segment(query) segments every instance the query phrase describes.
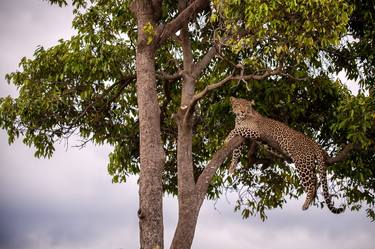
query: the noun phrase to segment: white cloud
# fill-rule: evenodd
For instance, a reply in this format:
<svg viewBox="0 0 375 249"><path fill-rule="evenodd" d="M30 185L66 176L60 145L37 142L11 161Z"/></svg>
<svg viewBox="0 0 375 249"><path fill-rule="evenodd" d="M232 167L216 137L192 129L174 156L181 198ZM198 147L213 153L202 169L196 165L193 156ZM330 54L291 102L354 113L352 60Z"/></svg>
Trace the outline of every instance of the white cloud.
<svg viewBox="0 0 375 249"><path fill-rule="evenodd" d="M360 89L359 83L358 82L353 80L349 80L346 76L346 74L344 70L337 75L338 80L339 78L340 80L340 81L347 85L349 90L353 93L351 94L357 95Z"/></svg>
<svg viewBox="0 0 375 249"><path fill-rule="evenodd" d="M0 96L7 94L12 94L13 96L17 93L14 88L5 84L4 78L6 73L14 72L18 67L18 63L23 56L32 57L34 51L38 45L49 47L57 43L60 38L68 38L75 33L71 28L71 21L73 17L71 8L60 8L55 5L51 6L47 1L37 0L14 0L10 1L2 0L0 3L0 31L1 35L0 44L1 57L0 64Z"/></svg>
<svg viewBox="0 0 375 249"><path fill-rule="evenodd" d="M113 184L106 171L107 157L110 147L97 147L90 145L83 150L73 149L66 151L62 145L58 146L54 157L50 160L33 158L32 151L18 141L9 148L5 142L5 134L1 130L0 135L1 161L0 174L0 209L1 213L0 236L0 248L6 244L8 249L17 248L110 248L106 245L118 245L112 248L133 248L138 245L137 210L137 189L136 178L129 179L129 183L125 185Z"/></svg>
<svg viewBox="0 0 375 249"><path fill-rule="evenodd" d="M220 249L229 248L277 249L281 248L298 249L302 247L306 249L325 248L343 248L347 249L354 248L368 249L373 247L375 232L373 228L373 224L364 218L363 214L347 213L340 215L333 215L323 208L323 210L312 207L307 211L303 211L299 208L302 201L290 201L283 210L274 210L270 212L268 221L262 222L257 218L250 218L246 220L242 220L239 214L232 214L232 206L223 203L219 204L220 213L216 212L212 210L212 203L207 205L207 203L202 211L193 248L199 249L208 248L216 248Z"/></svg>

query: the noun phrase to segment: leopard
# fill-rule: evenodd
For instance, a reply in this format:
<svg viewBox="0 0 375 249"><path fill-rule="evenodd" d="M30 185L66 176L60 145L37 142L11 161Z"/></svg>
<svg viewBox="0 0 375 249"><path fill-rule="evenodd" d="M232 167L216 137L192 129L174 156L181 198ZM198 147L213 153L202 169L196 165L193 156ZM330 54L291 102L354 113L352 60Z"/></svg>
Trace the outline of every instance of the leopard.
<svg viewBox="0 0 375 249"><path fill-rule="evenodd" d="M320 145L311 138L281 122L262 115L253 108L255 101L232 97L231 96L230 101L232 107L232 111L235 115L235 128L231 130L224 143L228 143L234 136L239 136L259 142L268 144L269 146L292 160L296 168L298 176L307 195L301 210L307 210L315 199L318 187L317 171L319 175L319 181L322 186L324 200L329 210L333 213L337 214L341 213L345 210L345 206L335 207L328 189L328 185L326 165L326 161L327 155L326 151L322 149ZM231 163L228 171L233 174L240 158L244 143L233 150Z"/></svg>

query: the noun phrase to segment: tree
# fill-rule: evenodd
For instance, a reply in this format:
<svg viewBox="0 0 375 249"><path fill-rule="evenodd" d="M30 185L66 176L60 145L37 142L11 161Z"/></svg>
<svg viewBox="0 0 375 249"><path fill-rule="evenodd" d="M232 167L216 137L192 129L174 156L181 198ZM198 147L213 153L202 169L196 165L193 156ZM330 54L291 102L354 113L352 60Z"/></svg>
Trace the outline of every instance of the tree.
<svg viewBox="0 0 375 249"><path fill-rule="evenodd" d="M6 77L20 89L18 98L5 97L0 100L0 127L7 130L10 143L18 136L24 136L24 144L36 146L36 156L51 157L54 149L53 143L77 133L87 142L108 143L114 146L108 169L115 182L125 182L128 174L139 174L139 216L141 248L163 248L163 225L162 200L164 192L177 194L179 202L179 218L171 248L191 248L200 208L205 198L218 198L228 187L237 190L240 197L236 205L244 217L259 213L264 220L266 210L284 205L287 198L296 198L303 193L296 174L285 159L270 154L264 147L250 143L248 155L241 162L242 166L235 175L227 175L226 158L244 139L238 136L223 146L223 141L233 126L234 117L226 115L230 111L229 95L255 100L257 111L284 122L316 139L331 155L327 162L337 163L328 169L334 174L341 198L346 198L350 209L359 209L364 202L368 204L367 214L374 219L374 126L375 114L374 95L353 97L341 82L332 80L327 65L339 65L328 51L336 47L346 28L351 8L345 1L233 1L181 0L177 1L145 0L134 1L94 0L89 4L82 0L73 0L75 18L72 24L79 34L48 49L39 46L32 59L23 58L20 64L22 69ZM66 5L66 0L49 0L53 4Z"/></svg>

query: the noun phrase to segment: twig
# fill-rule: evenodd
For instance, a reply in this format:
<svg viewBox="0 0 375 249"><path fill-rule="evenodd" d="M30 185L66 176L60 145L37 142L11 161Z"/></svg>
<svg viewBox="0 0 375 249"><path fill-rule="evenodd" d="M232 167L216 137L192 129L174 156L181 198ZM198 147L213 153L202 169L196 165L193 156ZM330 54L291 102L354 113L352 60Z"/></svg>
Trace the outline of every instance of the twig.
<svg viewBox="0 0 375 249"><path fill-rule="evenodd" d="M208 85L200 92L194 95L192 100L187 108L186 114L184 118L185 122L189 116L194 108L197 102L211 91L221 87L231 80L251 80L249 79L257 80L261 80L273 75L277 75L281 73L281 68L276 68L278 69L269 69L264 72L264 73L260 75L256 73L249 75L239 75L235 76L232 74L228 76L219 82L212 84Z"/></svg>

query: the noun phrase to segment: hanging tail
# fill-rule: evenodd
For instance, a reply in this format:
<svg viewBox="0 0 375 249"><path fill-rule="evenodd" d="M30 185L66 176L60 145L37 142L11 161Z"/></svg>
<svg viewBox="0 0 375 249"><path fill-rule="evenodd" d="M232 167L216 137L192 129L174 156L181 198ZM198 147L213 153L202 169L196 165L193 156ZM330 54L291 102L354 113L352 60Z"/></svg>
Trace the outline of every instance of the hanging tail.
<svg viewBox="0 0 375 249"><path fill-rule="evenodd" d="M323 193L324 198L327 205L327 206L331 212L337 214L342 213L345 209L344 205L338 208L335 207L328 190L328 184L326 168L324 157L319 157L319 175L320 181L322 185Z"/></svg>

